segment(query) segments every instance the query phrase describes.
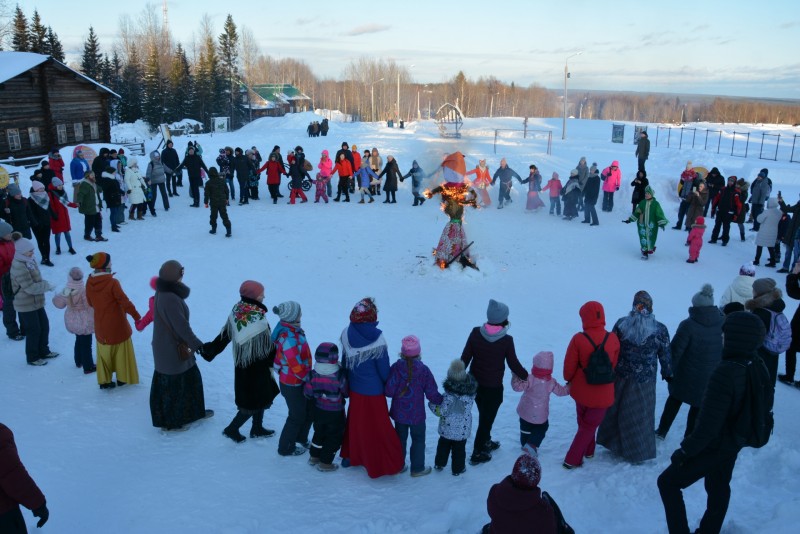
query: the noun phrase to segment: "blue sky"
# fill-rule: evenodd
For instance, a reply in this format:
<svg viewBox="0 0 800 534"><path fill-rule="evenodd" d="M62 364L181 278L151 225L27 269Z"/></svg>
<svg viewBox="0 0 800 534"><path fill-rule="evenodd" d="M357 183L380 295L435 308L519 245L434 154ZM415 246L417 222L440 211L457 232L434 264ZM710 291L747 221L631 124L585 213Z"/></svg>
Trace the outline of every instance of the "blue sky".
<svg viewBox="0 0 800 534"><path fill-rule="evenodd" d="M228 12L239 26L248 26L258 38L262 51L274 57L292 57L304 60L318 77L339 78L348 62L363 56L391 59L409 68L415 83L443 82L462 70L470 78L493 75L504 82L526 86L532 83L555 89L563 87L564 59L578 50L583 54L570 60L570 88L712 94L800 99L800 10L792 0L742 1L738 0L652 1L595 1L569 0L543 2L536 0L453 1L427 0L340 2L313 0L298 2L257 2L250 0L168 0L169 23L175 38L184 43L191 42L204 12L211 16L218 34ZM139 17L143 4L137 2L82 0L78 11L75 3L61 0L42 0L20 3L28 16L37 8L45 23L54 27L68 51L77 55L92 23L105 51L113 45L120 15ZM161 1L155 1L157 12L161 14Z"/></svg>

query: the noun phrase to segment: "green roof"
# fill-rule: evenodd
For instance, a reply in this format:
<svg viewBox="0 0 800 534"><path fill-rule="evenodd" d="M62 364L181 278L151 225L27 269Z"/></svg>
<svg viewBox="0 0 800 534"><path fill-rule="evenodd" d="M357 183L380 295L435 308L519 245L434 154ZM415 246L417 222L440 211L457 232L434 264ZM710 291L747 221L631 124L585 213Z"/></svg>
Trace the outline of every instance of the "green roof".
<svg viewBox="0 0 800 534"><path fill-rule="evenodd" d="M290 84L260 84L251 86L251 90L267 102L286 102L292 100L310 100L310 98L304 94L297 88Z"/></svg>

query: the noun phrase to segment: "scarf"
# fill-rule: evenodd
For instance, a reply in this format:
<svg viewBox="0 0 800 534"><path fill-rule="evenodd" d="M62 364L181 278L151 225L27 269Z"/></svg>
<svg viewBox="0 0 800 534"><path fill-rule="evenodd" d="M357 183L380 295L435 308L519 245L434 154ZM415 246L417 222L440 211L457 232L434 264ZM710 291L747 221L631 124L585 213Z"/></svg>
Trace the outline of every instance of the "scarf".
<svg viewBox="0 0 800 534"><path fill-rule="evenodd" d="M46 191L34 191L30 193L30 197L38 206L44 210L48 210L50 202L49 201L49 197Z"/></svg>
<svg viewBox="0 0 800 534"><path fill-rule="evenodd" d="M242 300L235 305L222 331L233 341L233 354L235 366L241 368L247 367L256 361L266 359L272 349L273 344L270 334L270 327L266 317L266 308L254 302Z"/></svg>
<svg viewBox="0 0 800 534"><path fill-rule="evenodd" d="M63 190L54 189L49 192L53 196L65 207L69 207L69 201L66 194Z"/></svg>
<svg viewBox="0 0 800 534"><path fill-rule="evenodd" d="M492 343L500 339L506 335L508 330L508 325L502 327L498 325L493 325L486 323L480 327L480 332L486 341Z"/></svg>
<svg viewBox="0 0 800 534"><path fill-rule="evenodd" d="M656 328L658 324L653 314L645 309L639 310L633 309L627 316L622 318L618 323L617 328L620 332L622 338L634 344L639 345L656 332Z"/></svg>
<svg viewBox="0 0 800 534"><path fill-rule="evenodd" d="M343 330L340 340L343 348L343 352L346 356L346 365L348 369L353 369L362 363L372 359L376 359L382 356L387 347L387 344L382 334L381 330L377 328L378 321L369 323L351 323L347 328Z"/></svg>
<svg viewBox="0 0 800 534"><path fill-rule="evenodd" d="M339 371L340 367L338 363L334 364L330 363L326 363L316 362L314 365L314 371L321 375L334 375Z"/></svg>
<svg viewBox="0 0 800 534"><path fill-rule="evenodd" d="M537 378L549 381L552 377L552 369L546 369L535 367L533 367L533 374L535 378Z"/></svg>
<svg viewBox="0 0 800 534"><path fill-rule="evenodd" d="M23 253L15 251L14 259L19 261L25 264L26 268L30 271L38 271L38 266L35 258L33 255L29 256Z"/></svg>

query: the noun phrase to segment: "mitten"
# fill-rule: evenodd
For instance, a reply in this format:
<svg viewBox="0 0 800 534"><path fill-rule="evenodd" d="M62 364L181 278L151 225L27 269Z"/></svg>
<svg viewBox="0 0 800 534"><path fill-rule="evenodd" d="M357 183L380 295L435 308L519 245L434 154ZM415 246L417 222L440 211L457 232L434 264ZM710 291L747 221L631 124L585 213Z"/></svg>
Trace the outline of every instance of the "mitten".
<svg viewBox="0 0 800 534"><path fill-rule="evenodd" d="M36 509L32 511L33 515L40 519L37 523L37 528L40 528L46 524L49 518L49 511L45 502L43 505Z"/></svg>

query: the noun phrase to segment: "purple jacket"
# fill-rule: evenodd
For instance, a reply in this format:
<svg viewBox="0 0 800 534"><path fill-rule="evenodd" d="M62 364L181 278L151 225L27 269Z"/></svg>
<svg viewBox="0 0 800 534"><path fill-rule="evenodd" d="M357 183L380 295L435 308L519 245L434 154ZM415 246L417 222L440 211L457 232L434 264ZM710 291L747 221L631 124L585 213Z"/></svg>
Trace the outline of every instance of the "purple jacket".
<svg viewBox="0 0 800 534"><path fill-rule="evenodd" d="M392 365L385 389L386 396L391 397L392 401L389 415L398 423L409 425L414 425L424 423L426 416L424 397L427 397L431 404L438 405L442 403L443 398L439 391L435 380L429 368L418 358L407 359L402 358Z"/></svg>
<svg viewBox="0 0 800 534"><path fill-rule="evenodd" d="M345 399L349 394L346 371L340 368L339 371L329 374L321 374L315 369L310 372L310 379L304 383L304 394L308 399L313 399L317 408L326 411L343 411L345 406Z"/></svg>

